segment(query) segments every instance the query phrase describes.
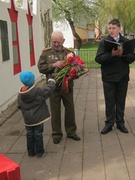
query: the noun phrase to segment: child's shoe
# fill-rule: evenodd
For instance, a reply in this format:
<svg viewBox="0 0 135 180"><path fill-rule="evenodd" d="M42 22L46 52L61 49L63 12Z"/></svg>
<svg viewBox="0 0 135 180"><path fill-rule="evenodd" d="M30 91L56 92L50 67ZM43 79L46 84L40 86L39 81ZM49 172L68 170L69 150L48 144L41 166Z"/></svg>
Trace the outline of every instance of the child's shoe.
<svg viewBox="0 0 135 180"><path fill-rule="evenodd" d="M48 153L45 149L45 152L37 154L36 157L39 158L45 157Z"/></svg>

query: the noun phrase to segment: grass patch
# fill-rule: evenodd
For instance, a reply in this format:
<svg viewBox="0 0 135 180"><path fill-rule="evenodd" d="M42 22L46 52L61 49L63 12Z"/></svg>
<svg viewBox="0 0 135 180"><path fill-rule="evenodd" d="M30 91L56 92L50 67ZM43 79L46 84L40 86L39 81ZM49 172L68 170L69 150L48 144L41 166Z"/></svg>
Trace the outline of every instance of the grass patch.
<svg viewBox="0 0 135 180"><path fill-rule="evenodd" d="M92 43L83 44L81 48L82 49L92 49L90 50L96 49L97 50L99 42L94 42Z"/></svg>

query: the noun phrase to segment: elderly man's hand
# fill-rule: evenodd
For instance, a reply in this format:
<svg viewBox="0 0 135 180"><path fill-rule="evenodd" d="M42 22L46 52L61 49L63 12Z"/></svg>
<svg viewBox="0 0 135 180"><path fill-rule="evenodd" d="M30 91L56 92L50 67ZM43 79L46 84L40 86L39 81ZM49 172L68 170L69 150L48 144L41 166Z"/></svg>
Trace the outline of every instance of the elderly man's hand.
<svg viewBox="0 0 135 180"><path fill-rule="evenodd" d="M53 67L57 67L61 69L63 66L63 62L58 60L57 62L53 64Z"/></svg>

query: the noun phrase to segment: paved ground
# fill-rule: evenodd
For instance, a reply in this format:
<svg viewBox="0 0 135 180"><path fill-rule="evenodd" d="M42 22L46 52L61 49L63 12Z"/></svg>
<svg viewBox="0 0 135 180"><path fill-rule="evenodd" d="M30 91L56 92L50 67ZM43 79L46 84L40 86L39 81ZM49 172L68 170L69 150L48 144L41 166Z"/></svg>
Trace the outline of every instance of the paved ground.
<svg viewBox="0 0 135 180"><path fill-rule="evenodd" d="M71 139L67 139L63 125L62 124L64 136L60 144L57 145L53 144L51 136L51 128L50 121L45 123L44 141L48 154L46 157L39 159L35 157L31 158L27 156L26 147L26 136L22 116L20 111L15 111L15 113L8 117L7 121L0 127L0 153L4 154L12 160L20 165L21 175L21 180L135 180L135 69L131 69L130 78L131 78L128 91L126 104L125 117L126 125L129 130L129 134L124 134L115 128L111 132L106 135L101 135L100 132L104 125L105 118L104 111L104 100L100 69L94 69L90 71L89 76L81 78L75 81L75 90L74 94L76 114L76 119L78 127L77 133L79 134L82 140L78 142L76 142ZM10 111L13 111L12 107Z"/></svg>

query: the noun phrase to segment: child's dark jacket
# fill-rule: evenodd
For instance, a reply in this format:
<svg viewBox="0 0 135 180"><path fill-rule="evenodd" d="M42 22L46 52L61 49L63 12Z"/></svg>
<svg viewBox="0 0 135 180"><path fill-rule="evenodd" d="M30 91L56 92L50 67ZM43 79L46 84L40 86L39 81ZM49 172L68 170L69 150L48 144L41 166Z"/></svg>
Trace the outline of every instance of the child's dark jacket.
<svg viewBox="0 0 135 180"><path fill-rule="evenodd" d="M28 126L34 126L38 125L42 123L50 118L50 114L48 108L48 107L45 100L46 100L52 95L53 91L55 88L55 82L52 80L47 82L49 83L44 87L38 87L34 85L25 91L22 91L22 87L20 91L19 90L18 101L18 107L21 111L24 118L25 125Z"/></svg>

